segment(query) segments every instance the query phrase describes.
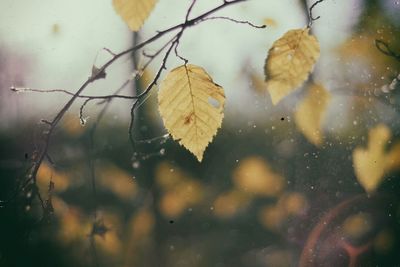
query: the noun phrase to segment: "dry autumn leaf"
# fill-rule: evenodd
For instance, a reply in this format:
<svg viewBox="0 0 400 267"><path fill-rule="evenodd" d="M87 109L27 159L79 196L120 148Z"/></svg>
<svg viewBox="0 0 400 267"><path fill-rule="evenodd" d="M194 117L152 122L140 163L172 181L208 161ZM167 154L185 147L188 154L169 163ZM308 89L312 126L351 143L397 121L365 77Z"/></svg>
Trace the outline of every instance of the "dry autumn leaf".
<svg viewBox="0 0 400 267"><path fill-rule="evenodd" d="M308 77L320 54L320 50L319 43L315 36L309 34L309 28L301 29L291 30L286 33L279 39L275 41L271 49L269 50L264 69L267 83L267 89L271 96L272 102L275 105L281 100L302 84Z"/></svg>
<svg viewBox="0 0 400 267"><path fill-rule="evenodd" d="M225 98L223 88L213 82L212 78L200 67L193 65L183 65L172 70L167 76L161 84L158 99L160 113L166 128L173 138L195 155L200 162L202 160L204 151L215 135L220 127L222 123Z"/></svg>
<svg viewBox="0 0 400 267"><path fill-rule="evenodd" d="M391 137L391 130L386 126L381 124L370 130L368 145L366 149L358 147L353 152L353 162L356 176L359 182L368 193L374 192L382 182L385 174L400 167L400 159L395 157L400 155L400 145L398 144L394 145L392 149L386 152L386 146Z"/></svg>
<svg viewBox="0 0 400 267"><path fill-rule="evenodd" d="M141 28L145 21L148 17L156 4L157 0L113 0L113 6L116 11L122 18L132 31L137 31Z"/></svg>
<svg viewBox="0 0 400 267"><path fill-rule="evenodd" d="M330 95L323 86L315 84L310 86L308 93L304 99L300 102L295 113L295 122L298 128L311 143L317 146L321 145L323 139L322 132L321 128L326 111L327 106L330 100Z"/></svg>

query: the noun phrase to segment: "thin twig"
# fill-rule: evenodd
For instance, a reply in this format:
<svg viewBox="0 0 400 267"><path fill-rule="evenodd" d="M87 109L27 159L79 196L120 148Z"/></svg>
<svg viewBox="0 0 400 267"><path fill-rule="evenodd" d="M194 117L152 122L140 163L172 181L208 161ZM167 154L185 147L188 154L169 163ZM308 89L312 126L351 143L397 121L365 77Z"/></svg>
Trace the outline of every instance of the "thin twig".
<svg viewBox="0 0 400 267"><path fill-rule="evenodd" d="M15 92L27 92L48 93L63 93L68 95L75 96L78 98L91 99L93 100L98 99L118 98L131 100L133 99L137 99L137 96L131 96L114 94L108 95L77 95L73 93L70 91L62 89L43 89L29 88L11 87L10 89Z"/></svg>
<svg viewBox="0 0 400 267"><path fill-rule="evenodd" d="M217 19L225 20L240 24L246 24L250 26L258 29L262 29L268 27L265 25L256 25L248 21L243 20L239 20L228 17L222 16L215 16L213 17L209 17L205 18L198 22L199 23L206 21L213 20L219 20Z"/></svg>
<svg viewBox="0 0 400 267"><path fill-rule="evenodd" d="M146 88L143 92L138 95L138 99L133 103L130 111L131 117L128 133L129 133L129 139L133 147L135 146L135 142L133 136L134 115L135 110L140 101L140 98L146 95L157 83L163 71L166 67L167 60L172 50L176 44L176 40L175 39L170 45L163 58L162 63L157 72L153 80L152 81Z"/></svg>
<svg viewBox="0 0 400 267"><path fill-rule="evenodd" d="M308 27L310 28L312 26L313 22L321 18L319 17L321 16L314 17L313 12L314 8L319 4L325 1L326 0L318 0L312 4L309 9L308 16L309 14L309 20Z"/></svg>

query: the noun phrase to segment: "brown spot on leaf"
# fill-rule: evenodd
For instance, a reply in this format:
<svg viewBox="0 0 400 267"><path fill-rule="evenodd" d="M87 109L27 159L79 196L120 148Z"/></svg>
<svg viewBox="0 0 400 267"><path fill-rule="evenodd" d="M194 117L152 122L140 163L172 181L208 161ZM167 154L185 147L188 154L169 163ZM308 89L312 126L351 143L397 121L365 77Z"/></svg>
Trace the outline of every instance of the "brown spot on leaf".
<svg viewBox="0 0 400 267"><path fill-rule="evenodd" d="M186 125L190 124L193 120L194 112L191 112L190 114L186 116L184 120L184 124Z"/></svg>

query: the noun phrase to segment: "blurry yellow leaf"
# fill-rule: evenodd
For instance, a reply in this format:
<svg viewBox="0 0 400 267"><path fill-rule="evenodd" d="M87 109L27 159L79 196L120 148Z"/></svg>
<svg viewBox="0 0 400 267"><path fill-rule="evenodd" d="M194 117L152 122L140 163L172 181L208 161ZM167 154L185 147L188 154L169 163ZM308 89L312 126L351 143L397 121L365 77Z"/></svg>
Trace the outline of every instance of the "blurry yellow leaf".
<svg viewBox="0 0 400 267"><path fill-rule="evenodd" d="M58 23L54 23L51 28L51 33L54 35L56 35L60 33L60 25Z"/></svg>
<svg viewBox="0 0 400 267"><path fill-rule="evenodd" d="M251 200L250 196L241 191L233 190L228 192L220 194L214 202L214 214L221 218L228 218L232 217L242 210L247 207Z"/></svg>
<svg viewBox="0 0 400 267"><path fill-rule="evenodd" d="M396 235L392 230L386 229L384 231L383 229L380 233L379 232L375 238L374 243L374 249L379 253L384 254L388 252L393 249L395 242L395 237Z"/></svg>
<svg viewBox="0 0 400 267"><path fill-rule="evenodd" d="M259 215L259 219L262 224L268 229L273 231L278 230L285 221L292 216L297 216L301 215L305 213L308 207L308 202L306 198L303 194L294 192L282 194L275 205L268 205L261 209Z"/></svg>
<svg viewBox="0 0 400 267"><path fill-rule="evenodd" d="M271 18L266 18L266 20L265 18L263 22L264 24L265 25L266 25L270 27L277 27L277 23L276 20L275 20Z"/></svg>
<svg viewBox="0 0 400 267"><path fill-rule="evenodd" d="M37 186L38 184L40 194L45 198L47 199L48 198L48 194L49 184L51 180L54 184L54 192L63 192L69 187L70 183L69 179L67 175L62 173L55 170L49 165L45 163L42 163L39 169L36 177L37 181Z"/></svg>
<svg viewBox="0 0 400 267"><path fill-rule="evenodd" d="M274 43L271 49L269 50L264 69L267 83L267 89L270 93L273 105L277 104L280 100L288 95L303 83L308 77L320 54L320 50L319 43L315 36L309 34L309 29L298 29L288 31L285 35L276 41Z"/></svg>
<svg viewBox="0 0 400 267"><path fill-rule="evenodd" d="M201 201L203 193L202 192L203 190L201 184L196 181L187 180L178 184L172 189L166 192L163 196L160 201L160 209L163 214L167 217L173 218L179 216L183 213L185 209L191 207L189 206L197 204Z"/></svg>
<svg viewBox="0 0 400 267"><path fill-rule="evenodd" d="M74 241L86 239L87 235L91 230L91 222L87 216L78 208L71 206L70 207L66 206L60 213L60 211L55 204L55 210L59 220L58 235L61 242L66 243L74 242ZM62 201L57 198L57 206Z"/></svg>
<svg viewBox="0 0 400 267"><path fill-rule="evenodd" d="M392 148L387 154L386 156L385 169L388 171L396 170L400 168L400 143L396 143Z"/></svg>
<svg viewBox="0 0 400 267"><path fill-rule="evenodd" d="M368 193L374 192L383 180L385 174L396 169L400 168L400 161L398 157L400 154L400 144L395 144L392 149L387 152L386 150L386 146L391 137L391 130L386 126L381 124L370 130L368 145L366 149L358 147L353 151L353 160L355 173L359 182Z"/></svg>
<svg viewBox="0 0 400 267"><path fill-rule="evenodd" d="M250 157L245 159L240 162L238 167L234 171L233 176L233 180L235 185L238 189L248 193L251 193L270 197L278 195L284 187L284 178L278 174L274 173L263 159L256 157Z"/></svg>
<svg viewBox="0 0 400 267"><path fill-rule="evenodd" d="M112 192L116 195L122 199L130 200L135 197L138 189L136 184L129 173L122 169L110 163L102 162L100 166L99 165L96 174L98 175L99 181L102 187Z"/></svg>
<svg viewBox="0 0 400 267"><path fill-rule="evenodd" d="M361 212L361 213L354 215L352 215L345 220L342 227L343 233L345 236L353 239L358 239L363 237L364 236L373 228L371 215Z"/></svg>
<svg viewBox="0 0 400 267"><path fill-rule="evenodd" d="M77 137L83 134L86 128L82 126L79 119L75 116L74 116L67 114L64 118L62 125L64 131L69 135L73 137Z"/></svg>
<svg viewBox="0 0 400 267"><path fill-rule="evenodd" d="M106 252L113 255L117 255L122 252L121 247L122 249L123 244L119 234L123 228L123 223L121 220L121 216L117 213L109 211L100 211L96 222L92 223L92 227L91 234L93 234L97 246ZM92 229L96 229L95 231Z"/></svg>
<svg viewBox="0 0 400 267"><path fill-rule="evenodd" d="M140 258L143 254L143 252L151 250L153 244L152 241L152 232L154 228L156 223L156 219L153 213L148 207L144 207L136 212L131 218L129 222L127 231L125 231L124 249L123 250L125 255L124 264L120 264L119 266L123 267L134 266L142 266Z"/></svg>
<svg viewBox="0 0 400 267"><path fill-rule="evenodd" d="M155 174L155 178L157 183L162 189L167 190L173 189L176 185L184 180L189 176L181 170L175 166L167 162L161 162L156 168Z"/></svg>
<svg viewBox="0 0 400 267"><path fill-rule="evenodd" d="M223 88L213 82L210 76L201 68L194 65L183 65L171 71L162 83L160 89L158 97L159 101L159 110L164 122L165 126L172 137L196 156L199 161L202 160L204 151L215 135L222 122L225 97Z"/></svg>
<svg viewBox="0 0 400 267"><path fill-rule="evenodd" d="M113 5L115 10L122 18L132 31L138 31L144 23L144 22L148 17L156 4L157 0L113 0Z"/></svg>
<svg viewBox="0 0 400 267"><path fill-rule="evenodd" d="M180 196L175 194L175 192L168 192L161 198L160 203L160 209L163 215L170 218L175 218L181 215L181 214L184 210L186 206L185 200L180 197Z"/></svg>
<svg viewBox="0 0 400 267"><path fill-rule="evenodd" d="M286 216L285 210L282 209L278 206L267 206L262 209L261 210L259 214L259 218L261 222L264 226L270 230L274 231L278 229L282 224Z"/></svg>
<svg viewBox="0 0 400 267"><path fill-rule="evenodd" d="M135 241L137 241L144 237L149 235L154 227L155 221L154 215L149 211L145 209L144 209L137 212L132 219L131 223L131 227L132 237Z"/></svg>
<svg viewBox="0 0 400 267"><path fill-rule="evenodd" d="M264 264L260 266L286 267L294 266L293 262L295 262L295 257L294 253L290 248L284 249L282 249L277 246L271 246L266 249L262 250L263 263Z"/></svg>
<svg viewBox="0 0 400 267"><path fill-rule="evenodd" d="M389 78L393 76L397 67L388 67L391 66L395 66L396 62L394 58L383 55L375 46L375 40L383 40L389 43L394 42L397 38L393 33L392 27L380 27L376 24L379 28L379 30L373 30L370 28L363 27L362 31L355 31L353 36L352 36L340 46L339 46L337 51L340 58L342 68L338 70L342 72L343 79L351 82L349 86L353 89L357 89L363 91L373 91L379 87L391 82ZM355 79L352 73L356 69L358 73L362 73L359 78ZM370 21L374 21L374 18L370 18Z"/></svg>
<svg viewBox="0 0 400 267"><path fill-rule="evenodd" d="M307 96L299 103L299 104L295 113L295 121L298 128L311 143L317 146L321 145L323 137L321 128L326 111L327 106L330 100L330 95L323 86L315 84L310 86Z"/></svg>
<svg viewBox="0 0 400 267"><path fill-rule="evenodd" d="M286 214L291 215L299 215L304 213L308 207L308 202L306 198L303 194L294 192L286 194L282 196L281 196L278 202L278 206L283 209L285 210Z"/></svg>

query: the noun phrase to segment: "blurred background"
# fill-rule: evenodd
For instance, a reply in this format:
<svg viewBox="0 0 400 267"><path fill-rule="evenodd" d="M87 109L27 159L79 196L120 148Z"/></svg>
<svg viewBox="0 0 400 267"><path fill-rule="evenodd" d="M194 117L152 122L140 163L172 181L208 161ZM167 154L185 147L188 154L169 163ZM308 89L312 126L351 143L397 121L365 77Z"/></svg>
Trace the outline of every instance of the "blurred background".
<svg viewBox="0 0 400 267"><path fill-rule="evenodd" d="M156 87L136 112L134 135L139 142L133 148L128 140L131 101L118 99L108 103L91 101L84 110L85 126L79 120L80 100L75 103L56 129L49 148L49 156L38 171L37 181L42 198L51 202L52 210L43 213L34 187L19 188L25 177L44 129L39 119L51 120L70 97L62 93L13 92L9 88L64 89L74 92L91 74L92 66L99 66L112 56L103 47L117 53L167 28L183 21L191 0L160 0L140 32L134 35L114 10L111 1L0 0L0 266L243 266L248 267L277 266L400 266L400 206L398 200L400 189L400 95L399 91L400 55L400 2L393 0L326 0L313 10L315 16L322 16L311 26L321 45L321 57L314 69L313 82L323 85L330 96L321 128L323 139L317 143L302 130L296 118L299 103L307 97L309 82L274 107L265 88L263 69L268 50L287 30L307 27L309 7L315 1L289 0L279 1L253 0L232 6L216 14L268 25L264 30L221 20L210 20L187 30L180 43L179 53L192 63L204 67L217 83L224 87L227 101L222 128L207 149L201 163L176 142L169 138L158 113ZM140 52L116 62L107 73L107 79L96 81L87 88L86 94L101 95L114 92L146 61ZM132 78L122 93L129 94L140 92L152 79L160 64L157 58L136 82ZM223 0L198 0L192 15L200 14L220 4ZM165 43L167 37L145 47L144 52L153 53ZM166 64L169 70L183 63L172 55ZM366 154L361 165L356 163L356 150ZM387 45L381 52L375 44L378 39ZM106 104L108 108L99 122L98 118Z"/></svg>

